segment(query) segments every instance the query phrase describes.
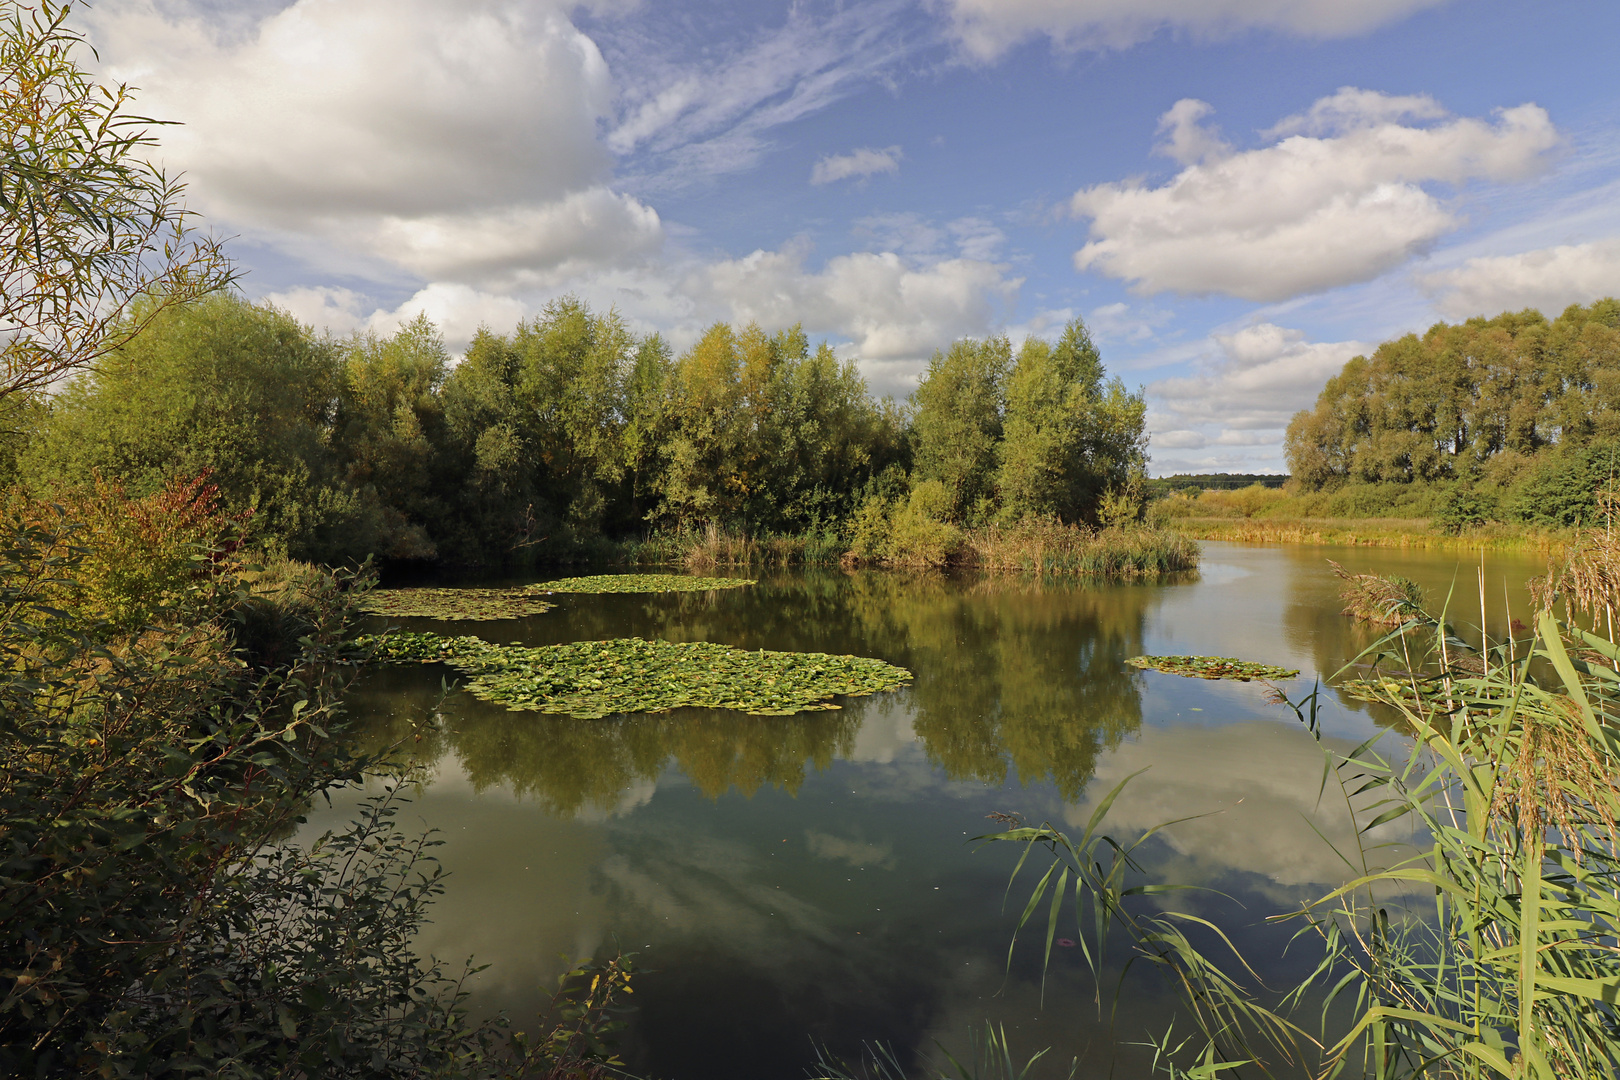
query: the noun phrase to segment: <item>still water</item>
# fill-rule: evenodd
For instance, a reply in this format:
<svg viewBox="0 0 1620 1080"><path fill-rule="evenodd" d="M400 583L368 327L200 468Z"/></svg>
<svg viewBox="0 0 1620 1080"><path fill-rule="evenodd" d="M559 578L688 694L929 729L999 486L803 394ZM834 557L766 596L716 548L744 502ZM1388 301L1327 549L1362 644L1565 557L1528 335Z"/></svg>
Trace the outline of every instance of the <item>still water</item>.
<svg viewBox="0 0 1620 1080"><path fill-rule="evenodd" d="M817 1042L848 1058L881 1041L905 1059L962 1051L970 1028L999 1023L1023 1055L1047 1047L1054 1077L1079 1057L1081 1076L1146 1074L1144 1042L1171 1018L1169 998L1150 976L1130 982L1116 1014L1099 1013L1078 948L1056 948L1043 994L1036 947L1007 951L1029 879L1002 902L1016 850L972 844L996 810L1082 829L1098 799L1140 769L1111 810L1107 830L1122 836L1194 814L1147 849L1151 876L1224 892L1183 896L1177 905L1221 920L1271 979L1283 980L1309 958L1283 959L1284 934L1261 922L1344 879L1344 865L1321 837L1350 847L1354 838L1340 802L1320 800L1322 749L1286 710L1266 704L1261 685L1194 680L1128 668L1124 659L1141 653L1227 655L1302 669L1286 689L1298 696L1375 639L1342 614L1329 557L1356 571L1405 574L1445 601L1464 636L1478 636L1478 559L1414 552L1208 544L1201 573L1173 583L1098 585L1053 578L913 576L880 572L772 572L748 590L650 596L559 596L557 610L530 619L456 626L406 619L407 626L533 644L632 636L881 657L915 673L908 690L846 701L843 709L782 718L693 710L592 722L507 711L440 688L446 668L385 669L367 675L352 702L378 740L402 739L431 761L430 776L402 816L439 831L449 883L420 945L441 958L489 965L473 979L475 1012L505 1010L526 1029L567 958L632 951L640 969L623 1054L638 1073L675 1080L803 1078ZM1510 616L1527 620L1524 579L1545 569L1530 558L1491 555L1486 562L1488 632L1498 638ZM1324 742L1343 750L1379 733L1392 719L1326 691Z"/></svg>

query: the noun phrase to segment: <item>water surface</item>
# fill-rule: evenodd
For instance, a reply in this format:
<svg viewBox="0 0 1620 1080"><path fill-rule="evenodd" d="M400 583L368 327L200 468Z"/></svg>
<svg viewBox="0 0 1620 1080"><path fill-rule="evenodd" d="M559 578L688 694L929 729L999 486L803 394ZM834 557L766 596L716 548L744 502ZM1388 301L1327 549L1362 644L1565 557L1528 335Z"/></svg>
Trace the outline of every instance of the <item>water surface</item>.
<svg viewBox="0 0 1620 1080"><path fill-rule="evenodd" d="M559 609L531 619L455 626L408 619L408 628L477 633L494 641L538 644L633 635L881 657L916 673L909 690L844 701L844 709L777 719L697 709L592 722L509 711L440 688L447 668L384 669L366 676L352 702L377 739L405 739L431 762L431 776L405 815L442 832L440 857L452 876L421 945L442 958L489 964L473 981L476 1011L506 1010L525 1028L567 958L633 951L641 968L624 1053L637 1071L674 1080L802 1078L816 1041L847 1057L880 1040L905 1057L963 1048L970 1026L1001 1023L1026 1054L1050 1045L1055 1077L1079 1056L1082 1076L1144 1074L1143 1040L1168 1022L1169 998L1150 978L1132 983L1113 1018L1099 1013L1077 949L1058 949L1044 989L1034 948L1006 953L1022 891L1002 910L1014 850L970 844L1000 811L1082 828L1097 800L1136 771L1107 820L1118 835L1195 814L1149 850L1154 875L1227 893L1183 898L1182 907L1219 917L1277 981L1295 973L1266 917L1343 880L1344 864L1321 838L1354 848L1342 801L1320 800L1323 750L1287 711L1265 703L1261 685L1193 680L1128 668L1125 658L1143 653L1219 654L1301 668L1286 690L1301 695L1375 638L1339 613L1338 584L1325 561L1418 579L1468 637L1479 633L1478 561L1422 552L1208 544L1201 574L1168 583L1097 585L1063 579L811 571L767 574L753 589L655 596L558 596ZM1497 638L1510 616L1526 619L1523 581L1544 568L1529 558L1489 557L1487 628ZM1343 749L1379 733L1393 718L1327 691L1324 740Z"/></svg>

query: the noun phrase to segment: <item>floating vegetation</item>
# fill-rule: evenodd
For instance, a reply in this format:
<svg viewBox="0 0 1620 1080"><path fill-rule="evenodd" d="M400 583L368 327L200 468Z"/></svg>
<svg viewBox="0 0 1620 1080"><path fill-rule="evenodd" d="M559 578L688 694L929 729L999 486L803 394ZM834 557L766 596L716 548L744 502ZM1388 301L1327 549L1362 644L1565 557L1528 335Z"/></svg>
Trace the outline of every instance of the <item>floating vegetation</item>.
<svg viewBox="0 0 1620 1080"><path fill-rule="evenodd" d="M616 574L570 578L535 584L528 587L531 591L544 592L590 594L614 594L680 592L694 592L736 588L757 584L755 580L745 579L702 577L673 574Z"/></svg>
<svg viewBox="0 0 1620 1080"><path fill-rule="evenodd" d="M484 621L522 618L551 610L555 605L539 598L527 589L437 588L402 588L372 591L359 605L366 613L394 618L428 618L449 621Z"/></svg>
<svg viewBox="0 0 1620 1080"><path fill-rule="evenodd" d="M1182 656L1139 656L1127 659L1126 663L1136 667L1189 677L1243 681L1296 678L1299 674L1299 670L1224 657Z"/></svg>
<svg viewBox="0 0 1620 1080"><path fill-rule="evenodd" d="M911 681L911 672L876 659L813 653L750 651L708 642L678 643L634 638L534 647L493 645L474 637L449 638L434 634L398 633L372 639L380 659L396 662L444 662L472 676L465 688L476 697L513 709L563 714L586 720L633 712L660 712L681 707L729 709L756 715L790 715L801 711L837 709L830 697L857 696L896 689Z"/></svg>

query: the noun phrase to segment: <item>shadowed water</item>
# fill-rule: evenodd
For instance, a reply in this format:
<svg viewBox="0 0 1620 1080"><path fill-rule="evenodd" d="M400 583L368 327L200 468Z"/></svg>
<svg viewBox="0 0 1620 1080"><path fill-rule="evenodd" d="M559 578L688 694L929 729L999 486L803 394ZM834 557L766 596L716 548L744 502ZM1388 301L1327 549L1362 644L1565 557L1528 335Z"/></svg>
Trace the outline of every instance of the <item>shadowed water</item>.
<svg viewBox="0 0 1620 1080"><path fill-rule="evenodd" d="M1099 1012L1077 949L1057 949L1042 1000L1037 952L1006 953L1025 885L1002 910L1015 850L969 845L996 810L1083 828L1096 800L1140 769L1111 810L1108 827L1121 835L1194 814L1149 850L1156 877L1217 887L1233 900L1197 893L1177 903L1221 920L1277 981L1294 971L1280 956L1285 936L1261 920L1343 879L1345 865L1321 837L1351 851L1357 841L1340 801L1320 800L1323 751L1288 713L1265 703L1260 684L1209 682L1132 669L1123 660L1140 653L1225 655L1301 668L1295 696L1357 655L1376 635L1342 615L1327 557L1351 569L1413 576L1448 610L1464 637L1479 633L1478 563L1431 553L1207 545L1203 572L1182 582L1101 586L1060 579L922 577L876 572L771 574L749 590L652 596L559 596L557 611L506 623L405 625L535 644L629 636L875 656L914 671L910 689L846 701L843 709L778 719L697 709L596 721L509 712L441 687L447 668L392 668L369 673L351 699L374 740L411 746L432 768L406 815L441 831L440 858L453 875L421 946L443 958L489 964L473 981L475 1011L506 1010L525 1028L566 957L632 951L641 969L623 1050L635 1070L672 1080L802 1077L818 1041L849 1057L866 1041L888 1041L905 1057L963 1047L969 1026L1001 1022L1025 1054L1050 1045L1054 1077L1080 1056L1082 1077L1145 1073L1143 1041L1170 1020L1168 997L1150 978L1131 983L1116 1013ZM1526 620L1523 584L1537 562L1492 556L1487 562L1489 633L1499 637L1510 615ZM1393 722L1352 700L1327 693L1325 741L1345 749Z"/></svg>

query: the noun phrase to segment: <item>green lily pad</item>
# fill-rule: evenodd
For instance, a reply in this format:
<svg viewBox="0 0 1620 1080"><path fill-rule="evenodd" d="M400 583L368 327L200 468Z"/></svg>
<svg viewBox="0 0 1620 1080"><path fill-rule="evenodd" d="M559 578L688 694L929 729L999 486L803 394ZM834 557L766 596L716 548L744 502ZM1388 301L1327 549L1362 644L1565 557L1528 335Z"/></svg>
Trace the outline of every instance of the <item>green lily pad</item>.
<svg viewBox="0 0 1620 1080"><path fill-rule="evenodd" d="M630 593L695 592L735 588L757 584L755 580L724 578L700 577L671 574L617 574L578 577L540 583L528 587L531 591L544 592L594 594Z"/></svg>
<svg viewBox="0 0 1620 1080"><path fill-rule="evenodd" d="M428 618L449 621L484 621L522 618L551 610L555 605L540 599L527 589L519 588L505 589L401 588L373 591L364 598L359 607L366 613L396 618Z"/></svg>
<svg viewBox="0 0 1620 1080"><path fill-rule="evenodd" d="M802 711L838 709L834 696L859 696L896 689L910 682L911 672L876 659L815 653L751 651L708 642L681 643L633 638L533 647L493 645L474 637L448 638L433 634L397 633L371 640L380 659L396 662L444 662L471 676L464 689L477 697L517 711L534 711L594 719L621 713L660 712L681 707L729 709L755 715L788 715Z"/></svg>
<svg viewBox="0 0 1620 1080"><path fill-rule="evenodd" d="M1208 679L1227 679L1241 681L1280 679L1290 679L1298 676L1300 671L1255 662L1223 657L1179 656L1139 656L1127 659L1126 663L1139 668L1155 670L1171 674Z"/></svg>

